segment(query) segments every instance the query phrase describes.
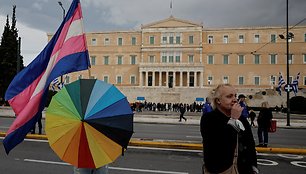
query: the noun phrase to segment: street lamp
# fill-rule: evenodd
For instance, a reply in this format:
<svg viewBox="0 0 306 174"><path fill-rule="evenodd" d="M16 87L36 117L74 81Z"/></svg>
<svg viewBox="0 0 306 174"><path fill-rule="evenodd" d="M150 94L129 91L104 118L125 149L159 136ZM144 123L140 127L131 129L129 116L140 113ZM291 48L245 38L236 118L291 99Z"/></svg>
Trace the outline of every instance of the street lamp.
<svg viewBox="0 0 306 174"><path fill-rule="evenodd" d="M290 83L289 78L289 42L291 42L294 37L294 34L290 32L289 33L288 20L288 0L286 0L286 36L285 36L281 34L278 36L282 39L286 39L287 53L287 61L286 65L287 71L287 85L291 84ZM290 90L286 90L287 94L287 126L290 126Z"/></svg>
<svg viewBox="0 0 306 174"><path fill-rule="evenodd" d="M63 20L65 17L65 10L61 1L58 1L58 3L62 9L63 11Z"/></svg>

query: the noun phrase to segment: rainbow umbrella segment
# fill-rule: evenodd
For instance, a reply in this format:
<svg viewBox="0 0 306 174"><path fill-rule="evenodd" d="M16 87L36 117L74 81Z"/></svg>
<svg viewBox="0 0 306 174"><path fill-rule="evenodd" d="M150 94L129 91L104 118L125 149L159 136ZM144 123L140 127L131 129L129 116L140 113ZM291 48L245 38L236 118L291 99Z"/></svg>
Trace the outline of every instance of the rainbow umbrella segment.
<svg viewBox="0 0 306 174"><path fill-rule="evenodd" d="M98 168L114 161L120 156L127 147L133 132L133 113L125 96L113 85L94 79L81 79L65 86L61 91L54 95L46 112L46 134L48 138L49 144L53 150L62 160L71 164L79 168Z"/></svg>

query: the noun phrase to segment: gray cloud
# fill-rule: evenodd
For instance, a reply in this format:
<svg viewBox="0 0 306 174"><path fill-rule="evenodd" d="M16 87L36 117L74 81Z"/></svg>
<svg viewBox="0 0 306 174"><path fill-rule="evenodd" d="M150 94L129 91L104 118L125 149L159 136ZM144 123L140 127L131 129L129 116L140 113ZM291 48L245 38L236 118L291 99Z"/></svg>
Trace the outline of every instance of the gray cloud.
<svg viewBox="0 0 306 174"><path fill-rule="evenodd" d="M176 17L189 20L196 22L202 22L205 27L226 27L249 26L277 26L286 24L286 0L193 0L173 0L173 5L172 14ZM131 29L137 27L141 24L145 24L171 16L170 4L170 0L81 0L83 9L84 21L86 31L116 30L119 29ZM11 14L13 4L17 4L17 22L20 21L26 25L48 32L53 32L57 27L61 21L62 17L62 10L56 0L29 0L25 1L21 0L1 0L0 5L0 15ZM295 24L306 17L306 0L290 0L289 5L289 20L291 25ZM63 5L67 11L69 7L71 0L62 0Z"/></svg>

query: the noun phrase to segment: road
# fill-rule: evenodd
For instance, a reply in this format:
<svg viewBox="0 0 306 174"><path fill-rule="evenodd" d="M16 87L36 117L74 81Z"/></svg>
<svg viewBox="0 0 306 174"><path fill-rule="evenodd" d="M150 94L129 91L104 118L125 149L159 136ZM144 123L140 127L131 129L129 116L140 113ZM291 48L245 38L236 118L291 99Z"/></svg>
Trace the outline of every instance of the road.
<svg viewBox="0 0 306 174"><path fill-rule="evenodd" d="M198 125L178 124L156 124L138 123L134 123L134 133L132 138L147 140L156 140L179 141L186 141L190 142L201 143L202 139L200 133L200 129ZM278 128L276 132L269 134L269 145L272 147L278 147L299 148L306 148L306 138L305 140L306 129L292 129ZM0 117L0 131L5 132L7 131L13 120L13 118L4 117ZM252 128L254 137L257 144L257 128Z"/></svg>
<svg viewBox="0 0 306 174"><path fill-rule="evenodd" d="M157 174L201 174L202 155L201 151L180 150L170 149L147 148L137 147L128 147L128 149L124 155L119 157L115 162L109 165L109 174L150 174L152 173ZM58 158L50 148L47 141L37 140L26 140L10 152L12 153L7 156L3 150L3 148L0 148L0 154L1 173L18 174L22 173L41 174L60 174L64 173L67 174L72 173L72 167ZM306 156L277 154L258 154L258 166L262 174L269 174L273 173L282 174L297 174L306 173Z"/></svg>

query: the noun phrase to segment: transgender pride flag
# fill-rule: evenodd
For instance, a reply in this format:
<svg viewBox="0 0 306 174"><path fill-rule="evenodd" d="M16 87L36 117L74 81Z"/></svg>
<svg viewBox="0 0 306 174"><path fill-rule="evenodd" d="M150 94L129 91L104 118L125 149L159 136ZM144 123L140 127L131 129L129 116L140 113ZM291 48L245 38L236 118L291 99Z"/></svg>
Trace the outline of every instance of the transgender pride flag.
<svg viewBox="0 0 306 174"><path fill-rule="evenodd" d="M85 35L83 29L81 5L79 0L73 0L68 12L59 28L53 37L43 50L28 66L15 76L8 88L5 95L5 99L8 100L16 115L16 118L10 127L3 142L3 144L7 154L17 145L22 142L27 134L35 124L38 118L45 106L49 85L51 81L61 75L76 71L88 69L90 65Z"/></svg>

